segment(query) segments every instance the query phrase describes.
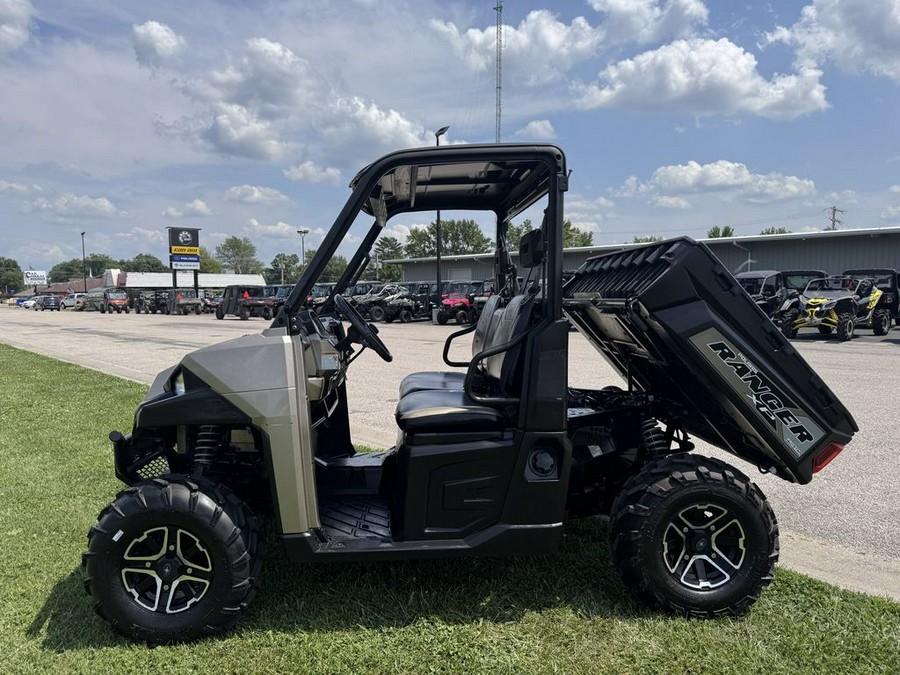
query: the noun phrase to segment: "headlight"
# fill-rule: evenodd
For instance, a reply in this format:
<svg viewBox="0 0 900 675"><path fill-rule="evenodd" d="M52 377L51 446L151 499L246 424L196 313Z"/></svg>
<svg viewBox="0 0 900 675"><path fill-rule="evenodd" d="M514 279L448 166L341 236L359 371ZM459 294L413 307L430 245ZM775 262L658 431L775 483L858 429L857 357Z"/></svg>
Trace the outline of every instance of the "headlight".
<svg viewBox="0 0 900 675"><path fill-rule="evenodd" d="M185 393L185 389L184 376L183 371L179 370L177 374L172 381L172 389L177 397Z"/></svg>

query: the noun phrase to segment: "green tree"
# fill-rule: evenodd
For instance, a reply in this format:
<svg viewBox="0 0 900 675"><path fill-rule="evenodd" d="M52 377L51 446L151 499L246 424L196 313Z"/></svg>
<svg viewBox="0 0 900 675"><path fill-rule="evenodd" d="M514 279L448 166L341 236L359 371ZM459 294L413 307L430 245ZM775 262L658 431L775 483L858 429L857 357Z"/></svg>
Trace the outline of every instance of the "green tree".
<svg viewBox="0 0 900 675"><path fill-rule="evenodd" d="M708 230L707 235L710 238L714 238L731 237L735 234L733 226L714 226Z"/></svg>
<svg viewBox="0 0 900 675"><path fill-rule="evenodd" d="M589 246L593 245L593 233L581 230L573 225L568 219L563 223L563 247L565 248Z"/></svg>
<svg viewBox="0 0 900 675"><path fill-rule="evenodd" d="M51 268L48 274L48 281L52 283L57 282L65 282L71 279L82 279L82 259L79 257L58 263ZM85 263L85 273L88 277L101 275L105 270L119 268L121 262L105 254L92 253L86 256Z"/></svg>
<svg viewBox="0 0 900 675"><path fill-rule="evenodd" d="M512 223L508 224L506 239L511 250L518 250L519 242L524 234L532 230L533 228L531 219L524 219L520 224Z"/></svg>
<svg viewBox="0 0 900 675"><path fill-rule="evenodd" d="M317 281L322 282L333 282L337 281L347 268L348 262L346 258L339 255L335 255L327 263L322 273ZM305 266L309 264L316 253L316 249L308 249L306 252Z"/></svg>
<svg viewBox="0 0 900 675"><path fill-rule="evenodd" d="M207 273L218 274L222 272L222 265L210 251L205 247L200 246L200 267L199 271L202 273Z"/></svg>
<svg viewBox="0 0 900 675"><path fill-rule="evenodd" d="M760 232L761 235L767 235L786 234L792 232L784 227L770 227L765 229Z"/></svg>
<svg viewBox="0 0 900 675"><path fill-rule="evenodd" d="M651 236L635 236L632 243L651 243L661 241L664 239L659 236L649 235Z"/></svg>
<svg viewBox="0 0 900 675"><path fill-rule="evenodd" d="M264 266L257 258L257 251L255 246L249 238L240 238L235 235L227 238L224 242L216 247L215 257L222 263L223 267L227 268L236 274L257 274L263 272Z"/></svg>
<svg viewBox="0 0 900 675"><path fill-rule="evenodd" d="M123 259L120 263L120 267L123 271L130 272L167 272L169 268L158 257L146 253L142 253L129 260Z"/></svg>
<svg viewBox="0 0 900 675"><path fill-rule="evenodd" d="M21 290L24 286L23 272L18 262L12 258L0 257L0 292L7 294L12 294Z"/></svg>
<svg viewBox="0 0 900 675"><path fill-rule="evenodd" d="M299 277L300 273L300 257L296 254L278 253L264 272L264 276L267 284L295 283Z"/></svg>
<svg viewBox="0 0 900 675"><path fill-rule="evenodd" d="M374 275L381 281L400 281L402 274L402 269L397 265L387 265L383 264L384 260L400 259L404 257L404 251L403 246L399 240L390 236L382 236L376 243L373 248L372 261L369 266L374 274L376 264L381 266Z"/></svg>
<svg viewBox="0 0 900 675"><path fill-rule="evenodd" d="M492 241L484 233L475 221L470 219L441 219L442 255L459 255L489 252L492 247ZM436 223L432 222L426 228L416 227L412 228L407 238L405 249L407 257L413 258L434 257L436 253Z"/></svg>

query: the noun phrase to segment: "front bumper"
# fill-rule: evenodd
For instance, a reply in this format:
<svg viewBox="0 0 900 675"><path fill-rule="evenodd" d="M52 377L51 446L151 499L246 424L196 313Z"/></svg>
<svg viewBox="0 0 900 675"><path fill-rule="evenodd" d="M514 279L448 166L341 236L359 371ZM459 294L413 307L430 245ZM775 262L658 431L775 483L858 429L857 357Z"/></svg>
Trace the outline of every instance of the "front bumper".
<svg viewBox="0 0 900 675"><path fill-rule="evenodd" d="M837 313L832 309L827 310L819 309L805 309L794 321L791 327L795 330L806 327L818 327L822 326L834 329L836 329L839 322Z"/></svg>

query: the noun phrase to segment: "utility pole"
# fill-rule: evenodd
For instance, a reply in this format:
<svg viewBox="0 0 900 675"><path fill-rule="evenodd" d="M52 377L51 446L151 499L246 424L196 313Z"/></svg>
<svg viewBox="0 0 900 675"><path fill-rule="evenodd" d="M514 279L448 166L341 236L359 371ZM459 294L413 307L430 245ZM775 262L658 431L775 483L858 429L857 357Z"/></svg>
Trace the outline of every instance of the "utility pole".
<svg viewBox="0 0 900 675"><path fill-rule="evenodd" d="M503 9L503 0L498 0L497 6L493 8L497 12L496 23L496 135L495 142L499 143L501 140L502 97L502 53L503 31L502 17Z"/></svg>
<svg viewBox="0 0 900 675"><path fill-rule="evenodd" d="M826 212L831 211L830 219L831 225L827 230L838 230L837 226L844 223L841 219L837 217L837 213L843 214L847 211L838 208L834 205L829 208L824 209Z"/></svg>

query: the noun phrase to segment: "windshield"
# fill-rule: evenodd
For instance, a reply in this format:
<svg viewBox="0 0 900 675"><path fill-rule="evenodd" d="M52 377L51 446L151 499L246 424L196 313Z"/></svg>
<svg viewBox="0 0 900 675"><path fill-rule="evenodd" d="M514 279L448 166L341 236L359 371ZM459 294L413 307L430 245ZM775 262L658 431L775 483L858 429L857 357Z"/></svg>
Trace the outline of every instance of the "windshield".
<svg viewBox="0 0 900 675"><path fill-rule="evenodd" d="M738 280L740 285L749 295L761 294L762 284L764 279L760 278L742 278Z"/></svg>
<svg viewBox="0 0 900 675"><path fill-rule="evenodd" d="M803 290L811 280L822 277L824 273L814 272L802 272L787 274L784 277L785 286L790 289L799 290Z"/></svg>
<svg viewBox="0 0 900 675"><path fill-rule="evenodd" d="M122 291L111 291L107 293L108 299L115 299L117 300L122 299L126 299L126 294Z"/></svg>
<svg viewBox="0 0 900 675"><path fill-rule="evenodd" d="M825 292L842 292L851 293L855 292L859 284L859 282L849 277L834 277L830 278L816 279L809 282L804 292L804 295Z"/></svg>

